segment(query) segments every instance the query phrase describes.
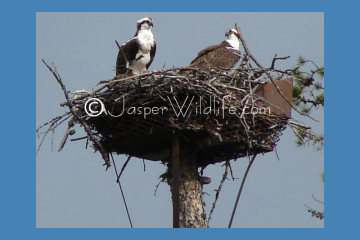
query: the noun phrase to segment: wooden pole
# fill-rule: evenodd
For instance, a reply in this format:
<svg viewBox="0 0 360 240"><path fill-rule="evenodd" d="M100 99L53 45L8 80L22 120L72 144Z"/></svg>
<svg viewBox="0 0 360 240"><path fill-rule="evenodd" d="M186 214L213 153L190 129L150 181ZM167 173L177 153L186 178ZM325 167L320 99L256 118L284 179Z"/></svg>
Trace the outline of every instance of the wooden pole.
<svg viewBox="0 0 360 240"><path fill-rule="evenodd" d="M180 214L179 189L180 178L179 173L179 134L180 133L176 132L173 134L172 145L172 158L173 178L172 182L173 186L172 188L173 192L172 191L173 203L173 228L179 228L179 214Z"/></svg>

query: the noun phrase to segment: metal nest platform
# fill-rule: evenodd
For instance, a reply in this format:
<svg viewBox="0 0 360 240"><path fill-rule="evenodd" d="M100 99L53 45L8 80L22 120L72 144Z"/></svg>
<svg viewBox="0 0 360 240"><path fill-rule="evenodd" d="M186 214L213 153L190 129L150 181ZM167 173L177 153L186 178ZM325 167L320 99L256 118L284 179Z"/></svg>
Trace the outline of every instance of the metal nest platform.
<svg viewBox="0 0 360 240"><path fill-rule="evenodd" d="M203 166L255 154L268 152L273 150L287 124L291 111L292 78L282 78L276 81L271 80L259 69L249 71L241 68L235 69L205 69L178 68L155 72L151 72L139 75L99 82L104 85L94 92L76 91L71 102L64 104L72 107L72 111L76 123L82 124L87 132L95 150L100 150L106 163L106 153L124 154L148 160L168 162L171 158L172 137L175 132L179 133L180 139L180 151L196 152L198 166Z"/></svg>

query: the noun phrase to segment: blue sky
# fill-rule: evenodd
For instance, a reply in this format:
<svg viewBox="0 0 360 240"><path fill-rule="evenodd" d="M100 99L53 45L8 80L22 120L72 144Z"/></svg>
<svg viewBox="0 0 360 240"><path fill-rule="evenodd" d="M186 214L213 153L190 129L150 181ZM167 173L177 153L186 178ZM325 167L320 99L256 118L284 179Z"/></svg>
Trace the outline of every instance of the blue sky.
<svg viewBox="0 0 360 240"><path fill-rule="evenodd" d="M65 101L61 90L52 75L42 63L40 59L44 59L49 63L54 63L68 90L95 89L94 84L101 80L112 78L117 54L116 40L120 43L125 42L134 35L136 20L149 15L154 19L154 33L157 44L157 53L150 70L161 69L166 62L166 68L186 66L205 47L219 43L224 39L225 30L234 27L235 22L239 24L251 52L263 66L270 66L273 56L292 56L288 61L277 62L277 68L290 68L295 65L298 56L302 55L320 65L324 64L324 13L36 13L36 127L61 114L67 109L59 107L59 103ZM130 227L118 188L113 167L105 172L100 154L85 148L85 142L68 142L64 149L58 153L57 149L67 125L63 124L56 131L53 138L53 152L51 136L47 137L36 159L36 227ZM312 147L300 148L295 147L295 138L288 128L279 142L277 150L280 160L272 153L258 156L249 174L233 224L233 228L270 228L275 227L294 228L320 228L324 226L324 222L310 216L303 204L322 211L323 206L312 199L312 194L320 200L324 200L324 187L318 175L324 170L324 152L314 152ZM134 227L155 228L166 228L172 226L171 196L167 185L161 183L154 197L155 186L159 181L158 177L165 171L165 167L159 163L147 161L144 173L142 160L132 158L122 177L122 183ZM227 227L240 182L230 180L225 183L211 221L211 227ZM212 183L203 189L210 195L204 197L208 213L224 169L220 164L206 168L205 175L212 178ZM324 132L324 110L313 112L318 124L293 112L293 117L313 126L315 132ZM247 164L248 159L240 159L232 164L235 176L241 178ZM127 158L123 156L115 156L118 168ZM84 131L77 127L76 137L84 137Z"/></svg>

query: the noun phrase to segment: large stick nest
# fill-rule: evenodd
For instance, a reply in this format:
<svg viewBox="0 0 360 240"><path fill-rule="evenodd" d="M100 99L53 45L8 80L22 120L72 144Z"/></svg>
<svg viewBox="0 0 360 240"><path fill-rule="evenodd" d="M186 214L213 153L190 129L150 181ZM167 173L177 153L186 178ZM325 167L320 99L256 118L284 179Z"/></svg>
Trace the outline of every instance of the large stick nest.
<svg viewBox="0 0 360 240"><path fill-rule="evenodd" d="M283 115L279 116L270 114L265 108L269 105L258 93L266 79L252 70L249 78L249 71L235 70L214 69L204 70L184 68L178 68L101 82L104 86L91 93L86 93L71 100L72 108L77 114L88 126L96 140L95 149L111 153L124 154L150 160L155 160L169 161L171 154L171 139L175 131L180 132L180 150L196 151L198 158L198 166L205 166L209 164L238 158L257 153L272 151L287 123L288 117ZM92 117L88 115L100 113L100 116ZM88 100L94 97L98 100ZM183 114L178 114L181 108ZM257 109L257 113L252 110Z"/></svg>
<svg viewBox="0 0 360 240"><path fill-rule="evenodd" d="M160 71L156 71L130 77L118 76L113 79L99 82L104 85L93 92L77 91L71 99L58 73L43 61L52 73L62 88L67 102L61 105L69 107L70 111L63 115L55 118L37 129L37 133L45 125L51 125L44 136L42 142L47 133L67 119L71 117L68 129L60 145L59 152L64 145L69 134L73 133L72 126L77 123L83 126L89 140L93 143L93 148L101 153L106 165L110 166L109 153L124 154L150 160L167 162L171 159L172 139L175 132L180 138L180 155L187 156L195 153L197 157L197 165L203 167L209 164L225 161L259 153L265 153L273 150L287 124L291 125L290 114L291 108L297 111L290 102L292 93L286 97L277 85L275 79L288 79L296 69L280 70L274 68L275 61L290 57L274 57L270 68L264 68L251 54L236 23L235 25L245 51L242 56L239 68L235 69L206 69L178 68ZM271 103L265 99L261 93L266 88L265 83L272 84L278 95L271 97L277 101ZM279 101L292 107L285 111L278 106ZM265 109L270 106L275 110L270 112ZM251 61L257 66L252 68ZM96 116L89 116L97 113L101 113ZM178 114L181 108L183 114Z"/></svg>

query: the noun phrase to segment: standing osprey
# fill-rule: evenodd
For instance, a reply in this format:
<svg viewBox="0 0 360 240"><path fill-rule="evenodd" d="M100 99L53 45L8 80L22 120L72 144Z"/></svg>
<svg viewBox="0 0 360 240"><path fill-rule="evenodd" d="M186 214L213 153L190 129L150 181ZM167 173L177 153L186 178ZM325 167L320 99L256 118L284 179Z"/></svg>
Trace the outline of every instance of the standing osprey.
<svg viewBox="0 0 360 240"><path fill-rule="evenodd" d="M146 17L137 21L137 30L133 38L121 45L118 53L116 65L116 75L129 73L132 74L140 74L146 71L151 64L154 58L156 50L156 45L153 34L151 31L153 25L153 21L151 17Z"/></svg>
<svg viewBox="0 0 360 240"><path fill-rule="evenodd" d="M228 29L225 33L225 40L219 44L210 46L206 48L199 52L197 57L190 63L189 67L200 68L218 67L229 68L233 68L240 59L239 42L240 37L238 33L235 29Z"/></svg>

